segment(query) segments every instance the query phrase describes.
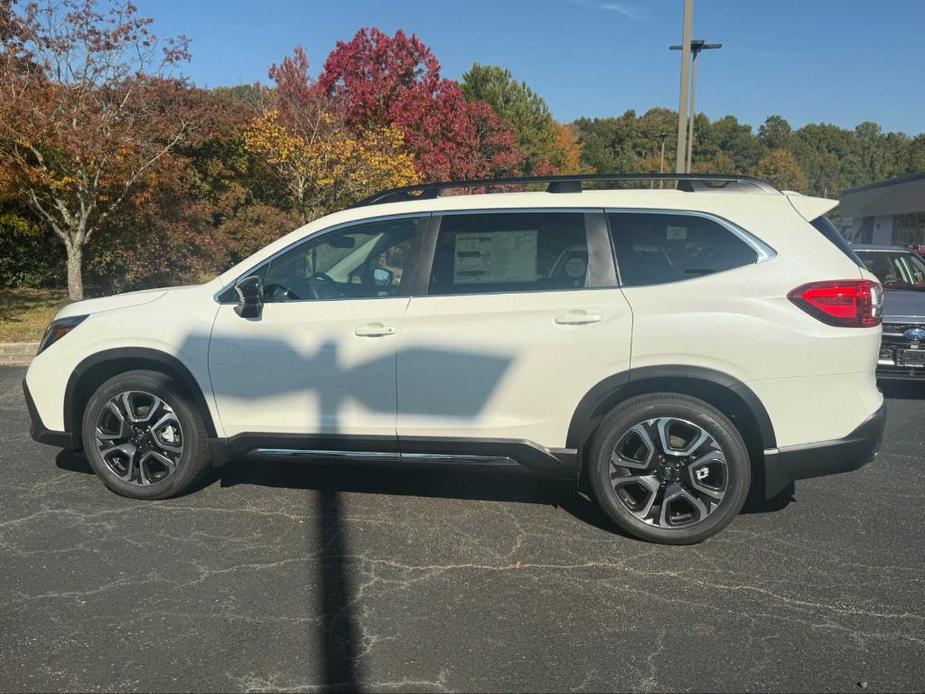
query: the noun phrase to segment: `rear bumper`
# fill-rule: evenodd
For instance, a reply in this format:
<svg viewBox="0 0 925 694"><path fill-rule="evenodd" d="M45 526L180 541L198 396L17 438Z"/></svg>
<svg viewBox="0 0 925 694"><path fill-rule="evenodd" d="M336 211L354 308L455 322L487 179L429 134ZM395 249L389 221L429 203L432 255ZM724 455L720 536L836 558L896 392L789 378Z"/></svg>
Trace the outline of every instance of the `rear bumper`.
<svg viewBox="0 0 925 694"><path fill-rule="evenodd" d="M847 436L840 439L812 444L786 447L765 451L765 496L771 499L785 489L792 481L852 471L861 467L875 457L882 443L887 411L885 402L876 412Z"/></svg>
<svg viewBox="0 0 925 694"><path fill-rule="evenodd" d="M67 432L49 430L44 424L38 412L25 379L22 383L26 405L31 419L30 432L30 436L37 442L62 448L75 448L72 435Z"/></svg>

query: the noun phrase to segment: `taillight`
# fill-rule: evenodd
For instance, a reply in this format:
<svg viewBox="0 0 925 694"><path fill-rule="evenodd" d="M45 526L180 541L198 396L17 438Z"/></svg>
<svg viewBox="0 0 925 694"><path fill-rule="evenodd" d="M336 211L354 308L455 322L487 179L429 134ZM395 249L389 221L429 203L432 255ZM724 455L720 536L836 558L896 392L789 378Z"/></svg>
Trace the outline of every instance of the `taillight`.
<svg viewBox="0 0 925 694"><path fill-rule="evenodd" d="M839 281L816 282L799 286L788 293L788 299L809 314L826 324L845 327L874 327L880 325L883 293L880 284L867 280L837 280Z"/></svg>

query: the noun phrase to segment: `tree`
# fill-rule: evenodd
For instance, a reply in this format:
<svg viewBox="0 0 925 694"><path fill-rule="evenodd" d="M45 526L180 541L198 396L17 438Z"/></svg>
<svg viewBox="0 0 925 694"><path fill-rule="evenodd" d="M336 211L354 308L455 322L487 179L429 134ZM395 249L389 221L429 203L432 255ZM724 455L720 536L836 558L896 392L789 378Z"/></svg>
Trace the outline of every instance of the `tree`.
<svg viewBox="0 0 925 694"><path fill-rule="evenodd" d="M151 184L157 169L189 132L189 124L159 107L164 95L186 87L167 75L172 67L189 56L184 38L159 42L150 31L151 20L139 17L133 4L117 0L99 10L95 0L46 0L26 5L19 13L7 7L3 14L3 41L0 59L0 142L6 174L23 200L66 249L69 297L74 300L83 298L83 251L109 216Z"/></svg>
<svg viewBox="0 0 925 694"><path fill-rule="evenodd" d="M463 76L460 88L467 100L487 103L506 125L516 133L519 147L526 155L524 166L526 173L536 173L539 167L548 166L559 154L557 150L557 137L563 137L544 100L525 83L514 80L509 70L501 67L475 64Z"/></svg>
<svg viewBox="0 0 925 694"><path fill-rule="evenodd" d="M393 125L364 124L355 137L345 126L326 95L315 88L308 76L308 60L303 48L297 48L294 55L271 67L269 76L276 81L274 108L258 116L244 134L246 151L262 156L285 184L302 223L319 215L347 205L364 195L379 189L408 185L417 180L414 162L406 150L402 131Z"/></svg>
<svg viewBox="0 0 925 694"><path fill-rule="evenodd" d="M635 111L629 110L619 117L589 119L585 118L579 119L573 124L577 132L582 148L583 163L597 173L617 173L637 171L639 168L636 147L638 140L637 118Z"/></svg>
<svg viewBox="0 0 925 694"><path fill-rule="evenodd" d="M782 190L788 190L800 192L806 192L809 186L809 181L793 154L784 149L774 149L763 156L752 173L756 176L769 182Z"/></svg>
<svg viewBox="0 0 925 694"><path fill-rule="evenodd" d="M576 174L589 173L593 170L582 162L582 146L578 139L576 131L573 126L557 123L554 127L555 135L553 152L550 157L549 163L558 174Z"/></svg>
<svg viewBox="0 0 925 694"><path fill-rule="evenodd" d="M788 121L781 116L777 115L771 115L766 120L758 129L758 140L766 149L779 149L788 147L792 133L792 129Z"/></svg>
<svg viewBox="0 0 925 694"><path fill-rule="evenodd" d="M911 140L909 144L907 153L908 159L905 173L911 174L925 172L925 133Z"/></svg>
<svg viewBox="0 0 925 694"><path fill-rule="evenodd" d="M240 259L234 255L236 246L225 235L225 222L256 204L254 198L268 190L280 200L285 199L274 187L272 178L257 160L244 151L241 133L256 114L241 102L229 102L222 94L203 89L179 88L159 102L159 108L192 125L186 137L157 167L155 175L111 215L96 233L84 259L86 284L102 292L119 291L173 283L199 282L226 267L230 261ZM278 229L277 237L295 225L291 223Z"/></svg>
<svg viewBox="0 0 925 694"><path fill-rule="evenodd" d="M838 197L841 190L867 182L861 174L862 168L861 159L858 152L857 140L853 133L833 124L808 124L794 133L790 149L809 179L809 191L813 194L825 197Z"/></svg>
<svg viewBox="0 0 925 694"><path fill-rule="evenodd" d="M349 43L339 42L327 59L317 85L320 91L333 100L345 123L356 135L367 130L393 125L401 131L406 145L413 157L420 177L426 180L449 180L517 174L524 157L518 149L516 137L487 104L466 100L456 84L440 77L440 65L428 47L416 37L397 31L393 37L373 28L360 30Z"/></svg>
<svg viewBox="0 0 925 694"><path fill-rule="evenodd" d="M727 116L709 125L703 136L704 140L712 145L715 152L723 152L731 158L735 165L736 172L744 172L754 168L757 164L761 156L761 147L750 126L739 122L734 116Z"/></svg>

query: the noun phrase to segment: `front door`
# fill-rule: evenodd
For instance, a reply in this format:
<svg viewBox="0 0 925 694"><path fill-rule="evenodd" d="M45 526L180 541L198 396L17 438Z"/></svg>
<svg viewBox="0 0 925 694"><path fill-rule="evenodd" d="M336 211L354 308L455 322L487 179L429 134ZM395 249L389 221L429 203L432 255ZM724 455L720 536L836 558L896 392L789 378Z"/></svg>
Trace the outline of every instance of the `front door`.
<svg viewBox="0 0 925 694"><path fill-rule="evenodd" d="M426 294L412 298L404 322L398 357L398 432L402 452L450 438L524 440L550 448L565 448L569 422L582 397L600 381L629 368L632 316L626 300L617 284L612 252L603 216L600 212L565 211L541 212L507 212L442 214Z"/></svg>
<svg viewBox="0 0 925 694"><path fill-rule="evenodd" d="M231 303L220 306L210 341L209 362L217 408L227 437L243 433L315 434L331 439L360 436L394 438L396 434L396 353L420 244L421 217L404 217L347 226L317 235L281 253L249 274L261 277L265 302L258 318L240 317Z"/></svg>

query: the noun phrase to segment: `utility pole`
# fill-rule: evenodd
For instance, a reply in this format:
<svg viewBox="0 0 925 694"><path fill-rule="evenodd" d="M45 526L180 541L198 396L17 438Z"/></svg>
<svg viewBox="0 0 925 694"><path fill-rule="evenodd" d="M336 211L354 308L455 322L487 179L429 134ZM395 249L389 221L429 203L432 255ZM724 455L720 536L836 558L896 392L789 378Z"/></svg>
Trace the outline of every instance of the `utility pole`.
<svg viewBox="0 0 925 694"><path fill-rule="evenodd" d="M690 173L692 166L692 151L694 136L694 125L696 113L695 98L697 74L698 57L701 51L721 48L723 44L708 44L703 40L694 40L689 42L691 57L691 74L689 111L685 114L687 125L685 168L683 172ZM669 50L682 50L683 56L683 49L681 45L672 45Z"/></svg>
<svg viewBox="0 0 925 694"><path fill-rule="evenodd" d="M682 58L681 63L681 78L677 138L676 173L684 173L686 168L687 132L686 118L689 111L689 90L692 23L693 19L693 0L684 0L684 9L681 51Z"/></svg>
<svg viewBox="0 0 925 694"><path fill-rule="evenodd" d="M687 139L686 166L686 172L691 174L692 168L692 153L694 134L694 125L696 114L696 103L695 99L696 95L698 57L701 50L692 50L691 67L690 108L688 120L689 124L689 129ZM703 41L698 42L702 45Z"/></svg>

